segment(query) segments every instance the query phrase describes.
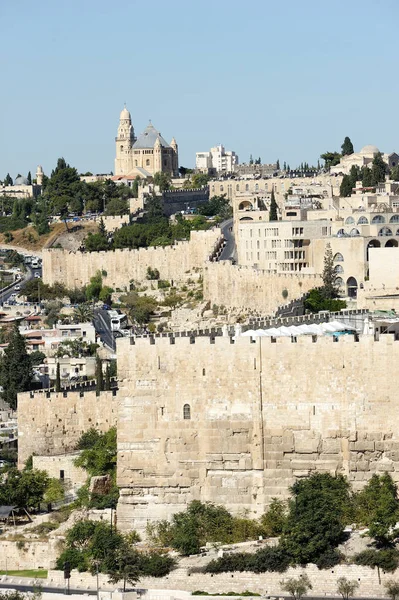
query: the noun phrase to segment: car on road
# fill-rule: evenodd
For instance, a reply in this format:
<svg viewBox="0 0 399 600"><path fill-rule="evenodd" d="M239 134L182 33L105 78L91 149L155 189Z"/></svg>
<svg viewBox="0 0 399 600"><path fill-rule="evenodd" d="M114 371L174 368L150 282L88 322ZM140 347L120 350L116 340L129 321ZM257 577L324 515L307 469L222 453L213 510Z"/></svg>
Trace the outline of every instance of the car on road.
<svg viewBox="0 0 399 600"><path fill-rule="evenodd" d="M34 278L40 278L40 276L41 278L40 273L36 272L34 275Z"/></svg>
<svg viewBox="0 0 399 600"><path fill-rule="evenodd" d="M20 291L21 290L21 286L19 284L14 287L14 288L16 291Z"/></svg>

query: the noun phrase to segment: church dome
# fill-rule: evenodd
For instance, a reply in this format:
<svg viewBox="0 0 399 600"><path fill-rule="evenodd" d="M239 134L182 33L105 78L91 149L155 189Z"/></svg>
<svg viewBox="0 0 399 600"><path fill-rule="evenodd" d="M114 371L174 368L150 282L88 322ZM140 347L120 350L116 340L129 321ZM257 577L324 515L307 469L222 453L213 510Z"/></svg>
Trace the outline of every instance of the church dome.
<svg viewBox="0 0 399 600"><path fill-rule="evenodd" d="M120 114L120 120L131 120L131 116L129 111L127 109L125 105L124 107Z"/></svg>
<svg viewBox="0 0 399 600"><path fill-rule="evenodd" d="M366 145L361 149L360 154L365 155L371 154L374 155L379 153L380 152L378 148L376 146L372 145Z"/></svg>
<svg viewBox="0 0 399 600"><path fill-rule="evenodd" d="M20 175L14 180L14 184L15 186L22 185L28 185L28 181L27 178Z"/></svg>

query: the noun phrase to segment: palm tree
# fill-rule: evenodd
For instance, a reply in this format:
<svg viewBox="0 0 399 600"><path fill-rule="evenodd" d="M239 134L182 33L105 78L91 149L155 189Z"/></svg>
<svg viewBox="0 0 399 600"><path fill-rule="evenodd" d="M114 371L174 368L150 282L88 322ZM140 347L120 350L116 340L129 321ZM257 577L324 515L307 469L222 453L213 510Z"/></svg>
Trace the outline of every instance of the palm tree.
<svg viewBox="0 0 399 600"><path fill-rule="evenodd" d="M88 304L79 304L74 310L73 316L75 321L78 323L90 322L93 318L93 313L92 306Z"/></svg>

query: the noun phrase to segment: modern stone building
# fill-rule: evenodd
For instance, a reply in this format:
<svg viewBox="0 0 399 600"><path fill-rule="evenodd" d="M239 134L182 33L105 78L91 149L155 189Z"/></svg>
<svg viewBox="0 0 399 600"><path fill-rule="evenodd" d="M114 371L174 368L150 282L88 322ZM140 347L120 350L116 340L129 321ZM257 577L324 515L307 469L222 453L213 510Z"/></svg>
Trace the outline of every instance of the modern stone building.
<svg viewBox="0 0 399 600"><path fill-rule="evenodd" d="M136 138L130 113L125 106L120 115L119 125L116 140L115 177L122 176L135 179L138 175L141 179L153 176L157 172L166 172L174 176L178 176L178 148L176 140L173 138L170 144L160 134L150 122L144 131Z"/></svg>

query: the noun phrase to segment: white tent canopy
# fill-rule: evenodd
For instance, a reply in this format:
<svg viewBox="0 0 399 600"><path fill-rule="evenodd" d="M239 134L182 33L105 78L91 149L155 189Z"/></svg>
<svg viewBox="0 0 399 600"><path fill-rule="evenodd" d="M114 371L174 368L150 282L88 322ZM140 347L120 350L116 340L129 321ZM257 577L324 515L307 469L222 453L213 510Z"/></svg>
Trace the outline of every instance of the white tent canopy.
<svg viewBox="0 0 399 600"><path fill-rule="evenodd" d="M247 337L287 337L303 335L327 335L339 332L350 331L356 332L354 328L344 323L337 321L333 321L328 323L314 324L305 324L297 326L293 325L289 326L282 326L275 328L252 330L248 330L242 333L242 336Z"/></svg>

